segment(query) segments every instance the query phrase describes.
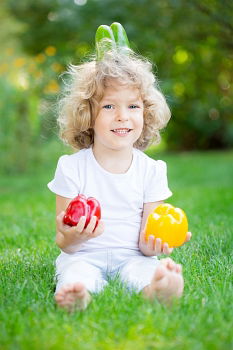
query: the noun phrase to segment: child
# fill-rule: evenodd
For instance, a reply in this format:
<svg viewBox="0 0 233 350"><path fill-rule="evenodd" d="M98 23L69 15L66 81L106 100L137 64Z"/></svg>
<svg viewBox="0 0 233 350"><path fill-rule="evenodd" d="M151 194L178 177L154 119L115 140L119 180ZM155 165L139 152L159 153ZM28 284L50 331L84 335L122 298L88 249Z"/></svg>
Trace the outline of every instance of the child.
<svg viewBox="0 0 233 350"><path fill-rule="evenodd" d="M79 151L71 155L64 155L59 159L54 179L48 185L49 189L56 194L56 217L57 229L56 242L62 251L56 261L56 272L57 282L55 298L58 305L68 310L85 309L91 300L91 294L99 292L107 285L107 277L118 276L127 287L142 293L145 298L152 300L156 297L159 301L168 302L174 297L181 297L183 290L183 279L180 265L169 258L158 260L157 256L161 254L169 254L173 251L166 243L161 245L161 240L150 237L147 243L144 238L144 230L147 217L155 208L172 194L167 185L166 164L162 160L155 161L141 152L153 141L158 143L160 139L159 130L165 127L170 117L170 111L153 75L151 64L145 59L140 58L133 52L126 54L112 50L107 52L101 61L91 61L78 66L71 66L70 72L72 80L65 97L61 100L59 122L61 139ZM77 226L71 227L63 224L64 212L71 200L80 193L88 197L94 197L99 200L102 212L102 218L95 229L96 217L92 217L91 221L84 230L85 217L81 218ZM191 233L187 233L187 241L191 238Z"/></svg>

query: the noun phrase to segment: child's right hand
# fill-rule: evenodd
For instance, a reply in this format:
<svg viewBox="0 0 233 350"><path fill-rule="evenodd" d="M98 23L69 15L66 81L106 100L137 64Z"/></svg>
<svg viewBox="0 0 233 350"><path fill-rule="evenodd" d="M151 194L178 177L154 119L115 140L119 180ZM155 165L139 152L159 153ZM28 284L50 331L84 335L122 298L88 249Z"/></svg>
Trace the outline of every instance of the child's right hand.
<svg viewBox="0 0 233 350"><path fill-rule="evenodd" d="M84 229L85 224L86 220L86 217L82 216L76 226L69 226L63 223L63 219L65 212L63 211L56 217L57 231L57 242L58 246L62 249L67 248L70 246L78 246L82 243L92 238L95 238L102 234L104 230L104 225L103 221L99 220L97 227L95 228L97 218L94 215L91 219L87 227ZM60 239L58 239L59 233L60 235Z"/></svg>

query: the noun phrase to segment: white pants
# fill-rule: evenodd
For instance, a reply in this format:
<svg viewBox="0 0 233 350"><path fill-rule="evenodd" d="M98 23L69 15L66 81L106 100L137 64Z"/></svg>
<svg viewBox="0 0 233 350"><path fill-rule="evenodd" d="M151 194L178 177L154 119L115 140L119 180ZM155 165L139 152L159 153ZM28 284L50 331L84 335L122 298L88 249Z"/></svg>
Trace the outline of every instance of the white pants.
<svg viewBox="0 0 233 350"><path fill-rule="evenodd" d="M123 283L130 289L140 292L145 286L149 285L156 269L160 261L155 257L150 257L144 256L141 252L127 249L110 249L106 250L98 249L100 250L85 252L78 252L74 254L67 254L63 252L59 255L56 261L56 277L57 281L56 292L63 286L77 282L82 282L91 293L99 293L108 283L108 279L118 276Z"/></svg>

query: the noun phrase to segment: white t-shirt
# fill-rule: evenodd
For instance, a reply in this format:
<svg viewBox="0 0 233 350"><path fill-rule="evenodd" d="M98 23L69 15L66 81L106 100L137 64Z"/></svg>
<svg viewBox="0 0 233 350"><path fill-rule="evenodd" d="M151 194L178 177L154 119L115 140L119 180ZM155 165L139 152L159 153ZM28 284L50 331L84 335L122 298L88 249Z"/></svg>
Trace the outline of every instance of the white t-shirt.
<svg viewBox="0 0 233 350"><path fill-rule="evenodd" d="M54 179L48 183L49 189L56 194L68 198L73 198L79 194L83 194L87 197L94 197L100 202L102 219L105 225L105 230L103 234L95 238L89 240L82 244L80 251L87 251L95 249L101 249L124 248L138 250L139 235L144 203L164 200L171 196L172 192L168 189L166 162L159 160L155 161L137 149L133 149L133 159L130 167L126 173L120 174L114 174L109 172L102 168L95 158L91 147L80 151L71 155L64 155L59 159Z"/></svg>

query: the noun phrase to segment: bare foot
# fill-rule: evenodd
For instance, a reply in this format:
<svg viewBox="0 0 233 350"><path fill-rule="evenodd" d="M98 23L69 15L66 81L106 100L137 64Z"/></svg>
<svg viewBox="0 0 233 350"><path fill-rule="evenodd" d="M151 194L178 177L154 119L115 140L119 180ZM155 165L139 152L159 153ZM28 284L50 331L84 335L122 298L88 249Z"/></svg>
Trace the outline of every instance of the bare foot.
<svg viewBox="0 0 233 350"><path fill-rule="evenodd" d="M160 259L161 264L157 268L150 284L143 289L143 294L145 298L152 300L156 297L161 302L167 304L171 303L172 299L181 297L183 292L184 284L182 273L182 269L181 265L177 264L170 258Z"/></svg>
<svg viewBox="0 0 233 350"><path fill-rule="evenodd" d="M55 296L55 300L58 306L67 310L71 312L77 310L83 310L87 307L91 300L91 297L85 286L81 283L76 283L72 284L69 284L62 287L58 291Z"/></svg>

